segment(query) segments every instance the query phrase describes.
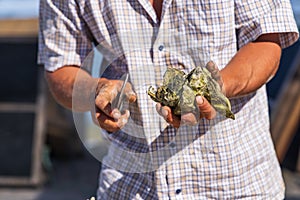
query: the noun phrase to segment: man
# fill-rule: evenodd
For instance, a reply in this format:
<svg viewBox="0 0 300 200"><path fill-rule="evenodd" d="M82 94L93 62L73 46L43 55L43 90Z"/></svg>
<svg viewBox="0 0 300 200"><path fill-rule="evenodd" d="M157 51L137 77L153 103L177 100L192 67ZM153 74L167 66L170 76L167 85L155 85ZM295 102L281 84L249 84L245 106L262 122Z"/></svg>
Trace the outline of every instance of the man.
<svg viewBox="0 0 300 200"><path fill-rule="evenodd" d="M275 75L279 64L282 49L294 43L298 38L298 32L288 0L232 1L202 0L198 1L162 0L103 1L99 0L42 0L40 6L40 41L39 62L45 65L47 79L51 90L57 101L68 108L92 111L100 127L107 131L106 136L112 144L104 160L99 183L98 199L284 199L284 186L269 131L269 126L265 83ZM195 102L200 113L183 113L181 117L174 116L169 107L153 103L146 93L147 87L161 84L163 74L167 67L174 67L189 73L194 66L204 66L210 60L214 61L219 68L219 75L223 93L230 99L236 120L226 119L218 114L205 98L200 96L196 97ZM100 78L93 78L78 67L88 65L83 61L93 48L92 44L98 45L109 65ZM125 92L129 104L126 111L122 112L111 106L122 86L120 79L125 72L129 73L131 82L126 85ZM77 80L76 76L79 70L81 79ZM74 88L79 90L74 99ZM73 87L78 82L78 87Z"/></svg>

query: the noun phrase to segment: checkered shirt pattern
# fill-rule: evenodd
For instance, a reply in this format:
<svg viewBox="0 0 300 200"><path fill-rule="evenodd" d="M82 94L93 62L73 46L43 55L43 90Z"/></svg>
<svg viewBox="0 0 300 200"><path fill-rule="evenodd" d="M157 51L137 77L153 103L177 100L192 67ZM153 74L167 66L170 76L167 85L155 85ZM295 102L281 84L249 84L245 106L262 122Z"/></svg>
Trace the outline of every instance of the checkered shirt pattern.
<svg viewBox="0 0 300 200"><path fill-rule="evenodd" d="M282 48L288 47L299 38L289 0L185 0L164 0L160 20L148 0L63 0L40 0L40 9L39 62L45 65L46 70L53 71L65 65L75 65L82 66L84 60L93 49L93 42L109 64L102 75L108 78L119 78L127 70L130 75L130 80L137 95L137 102L128 106L131 112L131 117L127 125L120 132L104 136L112 143L103 163L99 182L98 199L250 199L284 199L284 186L279 165L275 153L270 134L267 98L264 86L255 92L242 97L230 99L237 120L226 119L220 115L210 121L203 119L195 126L182 126L177 130L170 126L157 114L154 103L148 96L146 92L150 85L161 85L163 74L167 67L174 67L188 72L196 66L203 65L211 59L222 69L236 53L238 49L266 33L280 33L280 40Z"/></svg>

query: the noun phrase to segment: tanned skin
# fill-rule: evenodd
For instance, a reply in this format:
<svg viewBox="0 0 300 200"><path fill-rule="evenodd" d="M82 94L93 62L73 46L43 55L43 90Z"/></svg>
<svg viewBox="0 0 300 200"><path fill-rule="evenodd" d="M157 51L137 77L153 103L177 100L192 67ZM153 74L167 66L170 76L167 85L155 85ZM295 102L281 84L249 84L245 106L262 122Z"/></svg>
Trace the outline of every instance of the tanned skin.
<svg viewBox="0 0 300 200"><path fill-rule="evenodd" d="M223 81L222 90L227 97L235 97L247 94L257 90L275 75L279 65L281 54L281 48L278 34L263 34L256 41L249 43L240 49L224 69L220 70L220 76ZM110 132L117 131L125 125L129 116L129 112L121 114L118 110L111 108L110 103L116 96L117 92L120 88L122 83L118 80L110 80L102 78L98 79L92 78L87 72L82 72L79 77L85 88L79 93L81 94L80 105L74 106L80 110L95 110L94 116L96 121L101 127ZM78 72L82 70L77 66L65 66L53 72L46 72L46 77L50 88L57 101L67 108L72 108L72 95L75 79ZM197 123L199 118L213 119L216 115L216 111L204 97L197 96L196 101L201 116L197 117L192 113L186 113L179 118L173 115L169 107L156 104L157 112L170 124L177 128L183 123L192 125ZM158 19L160 20L162 12L162 0L149 0L155 11ZM127 97L130 102L134 102L136 97L129 84L126 88ZM96 109L92 109L95 105Z"/></svg>
<svg viewBox="0 0 300 200"><path fill-rule="evenodd" d="M77 66L65 66L53 72L46 72L45 75L53 95L59 103L68 108L72 109L72 96L73 88L76 76L79 70L86 89L82 89L82 105L77 106L79 111L93 110L94 106L96 106L95 118L100 126L110 132L117 131L125 125L129 116L128 112L121 114L118 110L110 108L110 103L115 97L122 84L120 80L110 80L103 78L92 78L88 73L83 71ZM236 97L248 94L257 90L275 75L279 65L281 54L281 49L278 34L263 34L255 41L249 43L240 49L228 64L219 72L223 81L223 92L228 97ZM169 107L157 104L157 111L166 121L175 127L179 127L181 123L194 124L199 120L194 114L190 113L184 114L180 119L173 115ZM216 111L204 97L197 96L196 101L200 112L200 116L209 119L213 119L216 115ZM129 101L134 102L137 98L128 83L126 95ZM90 103L90 98L94 98L94 105Z"/></svg>

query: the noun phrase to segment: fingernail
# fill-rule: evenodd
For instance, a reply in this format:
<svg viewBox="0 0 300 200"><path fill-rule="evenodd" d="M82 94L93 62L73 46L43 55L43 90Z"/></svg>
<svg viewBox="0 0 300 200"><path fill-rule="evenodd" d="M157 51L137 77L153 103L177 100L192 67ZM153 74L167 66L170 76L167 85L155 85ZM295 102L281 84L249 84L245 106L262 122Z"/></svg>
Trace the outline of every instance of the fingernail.
<svg viewBox="0 0 300 200"><path fill-rule="evenodd" d="M201 96L197 96L196 99L197 104L202 104L204 102L202 97Z"/></svg>
<svg viewBox="0 0 300 200"><path fill-rule="evenodd" d="M113 110L112 114L113 118L118 119L121 117L121 113L117 110Z"/></svg>
<svg viewBox="0 0 300 200"><path fill-rule="evenodd" d="M120 128L124 127L124 125L129 121L125 118L121 118L118 123L118 125Z"/></svg>
<svg viewBox="0 0 300 200"><path fill-rule="evenodd" d="M125 110L125 114L126 118L129 118L130 114L130 111L129 110Z"/></svg>
<svg viewBox="0 0 300 200"><path fill-rule="evenodd" d="M197 121L195 117L192 113L188 113L190 114L186 114L182 115L181 120L182 124L186 125L190 125L191 126L197 124Z"/></svg>
<svg viewBox="0 0 300 200"><path fill-rule="evenodd" d="M164 109L162 109L162 114L164 118L165 116L165 119L168 115L168 111Z"/></svg>
<svg viewBox="0 0 300 200"><path fill-rule="evenodd" d="M134 92L130 92L127 94L128 96L129 103L130 101L131 103L136 101L136 94Z"/></svg>
<svg viewBox="0 0 300 200"><path fill-rule="evenodd" d="M128 122L127 118L122 118L121 121L122 125L124 125Z"/></svg>

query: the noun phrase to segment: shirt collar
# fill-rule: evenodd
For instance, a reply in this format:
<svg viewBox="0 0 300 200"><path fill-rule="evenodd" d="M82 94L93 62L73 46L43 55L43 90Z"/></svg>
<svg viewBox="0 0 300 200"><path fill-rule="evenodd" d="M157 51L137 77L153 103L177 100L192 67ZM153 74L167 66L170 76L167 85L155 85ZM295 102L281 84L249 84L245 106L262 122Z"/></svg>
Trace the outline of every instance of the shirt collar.
<svg viewBox="0 0 300 200"><path fill-rule="evenodd" d="M149 0L138 0L138 1L150 17L153 21L155 23L159 23L159 22L161 19L158 19L154 9L152 5L150 4ZM165 14L167 9L170 5L173 0L164 0L163 3L162 11L161 16L161 18L163 18L164 14Z"/></svg>

